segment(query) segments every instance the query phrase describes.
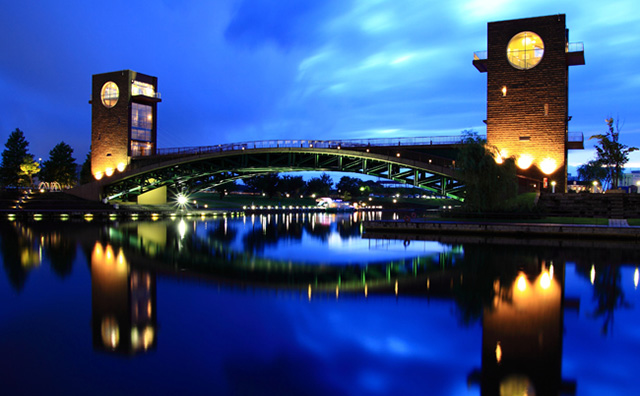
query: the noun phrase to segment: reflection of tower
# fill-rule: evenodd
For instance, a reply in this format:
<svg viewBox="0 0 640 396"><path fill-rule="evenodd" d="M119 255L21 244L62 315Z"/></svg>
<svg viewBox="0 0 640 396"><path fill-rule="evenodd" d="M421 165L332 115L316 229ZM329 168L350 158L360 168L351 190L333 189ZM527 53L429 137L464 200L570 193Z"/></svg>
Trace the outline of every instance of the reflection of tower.
<svg viewBox="0 0 640 396"><path fill-rule="evenodd" d="M151 155L156 152L157 130L157 103L161 101L157 92L157 78L128 70L93 75L92 84L92 119L91 170L96 179L111 175L116 171L123 171L129 163L131 157Z"/></svg>
<svg viewBox="0 0 640 396"><path fill-rule="evenodd" d="M538 395L575 393L575 382L563 381L561 377L562 361L563 313L562 307L563 299L564 269L550 265L547 269L543 263L541 272L527 274L522 271L511 285L501 285L499 279L494 282L495 295L492 307L485 308L483 316L482 367L479 377L482 395L538 394Z"/></svg>
<svg viewBox="0 0 640 396"><path fill-rule="evenodd" d="M582 140L569 144L567 131L568 115L568 66L585 64L582 43L568 44L568 30L565 26L565 14L556 15L488 23L487 53L475 53L473 64L479 71L487 73L487 140L490 145L497 147L503 157L515 156L521 174L540 180L544 178L556 182L559 191L565 191L567 172L567 148L582 148Z"/></svg>
<svg viewBox="0 0 640 396"><path fill-rule="evenodd" d="M96 243L91 257L93 336L94 349L127 354L132 354L148 350L156 347L155 281L155 277L148 272L131 269L121 250L116 254L110 244L103 247L100 243Z"/></svg>

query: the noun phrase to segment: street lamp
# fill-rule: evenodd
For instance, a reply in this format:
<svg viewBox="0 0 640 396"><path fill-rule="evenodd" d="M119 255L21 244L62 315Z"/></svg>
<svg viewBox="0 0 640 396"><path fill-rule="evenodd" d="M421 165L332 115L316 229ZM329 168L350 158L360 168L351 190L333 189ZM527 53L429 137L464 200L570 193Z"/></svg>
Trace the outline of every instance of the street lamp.
<svg viewBox="0 0 640 396"><path fill-rule="evenodd" d="M552 181L551 183L552 189L552 193L555 193L556 181Z"/></svg>
<svg viewBox="0 0 640 396"><path fill-rule="evenodd" d="M597 181L593 181L593 193L596 193L597 191L598 182Z"/></svg>
<svg viewBox="0 0 640 396"><path fill-rule="evenodd" d="M637 189L637 193L640 193L640 181L637 181L636 183Z"/></svg>

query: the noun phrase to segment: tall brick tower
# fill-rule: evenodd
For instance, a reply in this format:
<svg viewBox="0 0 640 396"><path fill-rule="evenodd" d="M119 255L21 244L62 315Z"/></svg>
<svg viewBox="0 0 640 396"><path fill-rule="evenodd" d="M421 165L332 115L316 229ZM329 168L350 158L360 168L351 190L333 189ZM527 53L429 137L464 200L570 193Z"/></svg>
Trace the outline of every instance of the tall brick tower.
<svg viewBox="0 0 640 396"><path fill-rule="evenodd" d="M568 66L584 64L584 52L582 43L569 44L564 14L488 23L487 33L487 51L474 54L474 66L481 72L487 72L487 144L497 147L503 158L514 156L521 175L532 178L531 184L541 183L543 188L550 188L554 184L556 191L565 191L567 182L567 150L571 148L583 148L582 136L568 140Z"/></svg>
<svg viewBox="0 0 640 396"><path fill-rule="evenodd" d="M161 101L157 88L157 78L128 70L92 75L92 97L90 102L92 109L91 171L96 179L110 176L116 171L124 171L129 164L131 157L151 155L156 153L157 129L157 103Z"/></svg>

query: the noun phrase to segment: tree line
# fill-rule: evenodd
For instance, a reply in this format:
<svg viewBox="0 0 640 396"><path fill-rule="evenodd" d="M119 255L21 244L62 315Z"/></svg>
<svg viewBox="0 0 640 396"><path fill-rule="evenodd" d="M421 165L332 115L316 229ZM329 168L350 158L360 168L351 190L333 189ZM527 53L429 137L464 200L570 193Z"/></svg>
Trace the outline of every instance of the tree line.
<svg viewBox="0 0 640 396"><path fill-rule="evenodd" d="M51 183L57 183L62 187L71 187L77 184L79 180L78 168L73 153L73 148L63 141L54 146L49 153L49 158L43 162L37 161L29 151L29 143L26 139L23 131L17 127L9 136L5 144L0 165L0 187L26 187L33 186L35 177L44 182ZM82 168L87 168L90 174L90 159L89 154Z"/></svg>
<svg viewBox="0 0 640 396"><path fill-rule="evenodd" d="M271 198L275 196L297 196L301 195L310 196L329 196L333 190L334 182L329 174L323 173L319 176L305 181L302 176L282 175L278 173L266 173L266 174L254 176L243 181L249 191L256 193L260 193ZM386 190L379 183L372 181L365 181L358 178L346 176L342 176L335 186L339 195L346 199L368 196L373 193L382 193ZM237 190L238 186L234 181L218 185L214 190L219 193L222 199L225 192L231 192ZM224 179L224 174L220 176L220 180Z"/></svg>

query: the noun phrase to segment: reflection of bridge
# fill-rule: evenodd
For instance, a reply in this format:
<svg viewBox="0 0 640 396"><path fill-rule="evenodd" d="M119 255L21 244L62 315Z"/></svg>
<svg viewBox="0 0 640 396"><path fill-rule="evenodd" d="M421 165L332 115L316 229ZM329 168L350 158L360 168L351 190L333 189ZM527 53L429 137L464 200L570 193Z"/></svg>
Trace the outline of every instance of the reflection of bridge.
<svg viewBox="0 0 640 396"><path fill-rule="evenodd" d="M119 198L132 199L142 194L165 186L170 190L178 191L185 190L192 192L214 187L230 181L247 178L263 173L299 171L330 171L349 172L380 177L422 188L444 196L458 198L464 186L456 179L455 164L455 155L462 137L432 137L355 140L276 140L236 143L203 147L160 149L155 156L134 157L127 170L102 179L92 184L93 194L112 199Z"/></svg>

